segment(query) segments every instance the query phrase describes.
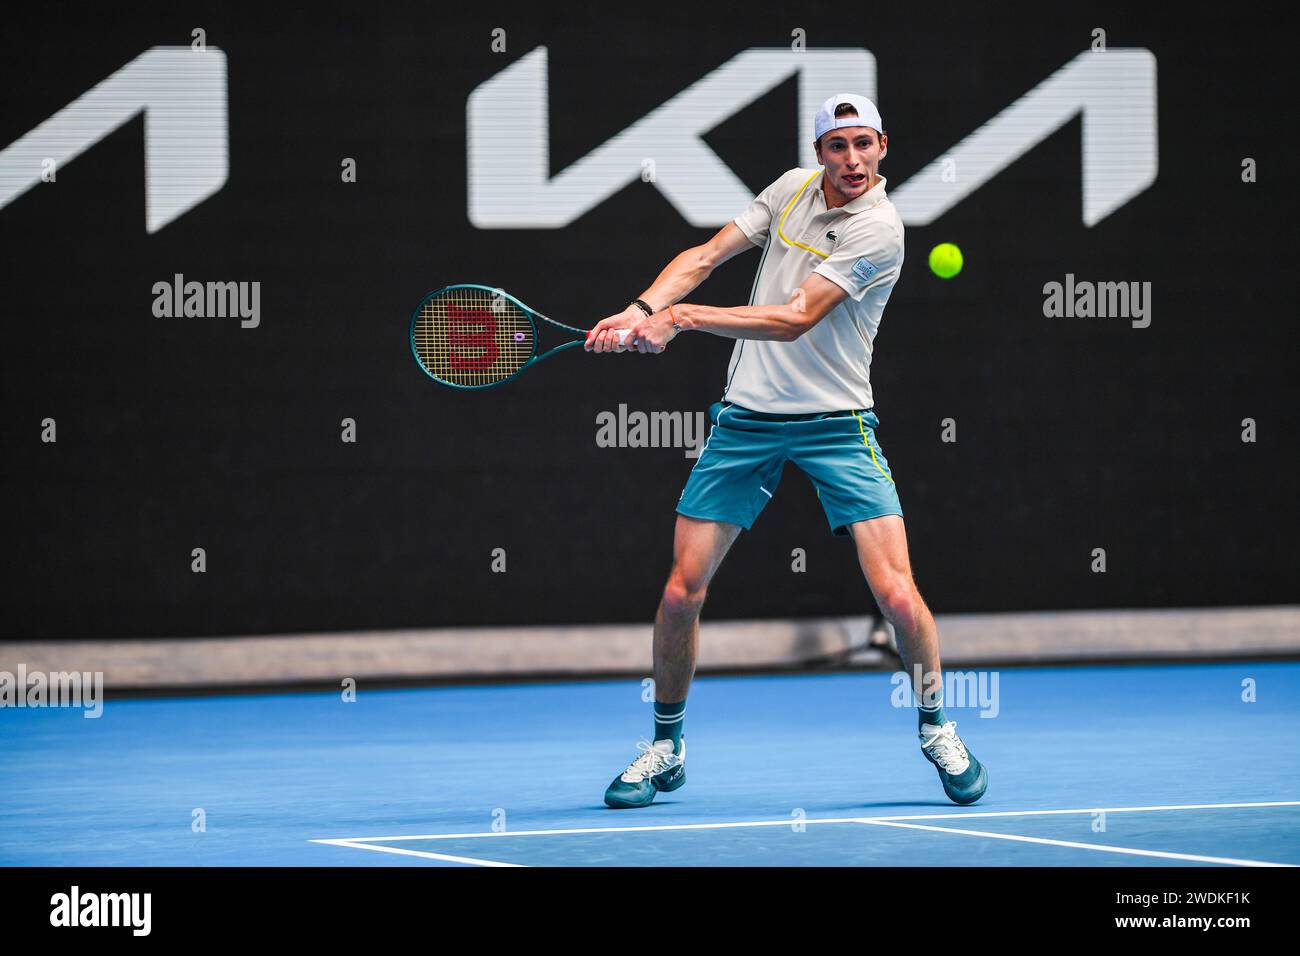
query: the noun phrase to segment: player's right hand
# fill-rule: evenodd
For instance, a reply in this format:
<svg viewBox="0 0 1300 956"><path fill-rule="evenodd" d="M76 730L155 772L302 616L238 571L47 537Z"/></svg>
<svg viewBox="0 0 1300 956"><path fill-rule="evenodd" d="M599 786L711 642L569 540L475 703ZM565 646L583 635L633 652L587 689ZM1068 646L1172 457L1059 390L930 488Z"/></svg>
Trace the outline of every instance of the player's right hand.
<svg viewBox="0 0 1300 956"><path fill-rule="evenodd" d="M636 321L646 317L641 309L633 304L616 314L602 320L588 332L584 347L586 351L599 352L624 352L630 349L620 344L614 330L631 328Z"/></svg>

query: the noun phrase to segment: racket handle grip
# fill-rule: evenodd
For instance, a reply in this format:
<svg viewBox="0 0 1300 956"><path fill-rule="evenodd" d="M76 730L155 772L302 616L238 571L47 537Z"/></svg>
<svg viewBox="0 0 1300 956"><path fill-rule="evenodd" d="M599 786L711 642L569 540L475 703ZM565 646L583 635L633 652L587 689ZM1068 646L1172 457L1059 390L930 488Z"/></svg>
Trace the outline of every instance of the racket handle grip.
<svg viewBox="0 0 1300 956"><path fill-rule="evenodd" d="M626 346L626 338L630 333L631 329L616 329L614 333L618 336L619 346Z"/></svg>

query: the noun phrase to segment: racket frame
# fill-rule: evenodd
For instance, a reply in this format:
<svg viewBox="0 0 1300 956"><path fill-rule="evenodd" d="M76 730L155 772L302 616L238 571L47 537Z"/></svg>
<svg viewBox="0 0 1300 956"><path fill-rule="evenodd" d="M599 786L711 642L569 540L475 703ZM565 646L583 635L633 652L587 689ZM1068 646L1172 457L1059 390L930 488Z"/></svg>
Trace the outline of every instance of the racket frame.
<svg viewBox="0 0 1300 956"><path fill-rule="evenodd" d="M416 306L411 319L409 333L411 350L419 368L429 378L443 386L463 390L472 391L496 387L513 380L533 365L563 350L584 344L588 330L567 325L540 314L503 289L474 283L456 283L429 293ZM510 375L497 381L474 385L466 385L449 382L430 373L422 361L416 345L416 326L426 304L435 297L454 289L477 289L509 299L525 314L532 328L533 355ZM576 333L581 337L554 347L539 355L540 341L537 318L561 329Z"/></svg>

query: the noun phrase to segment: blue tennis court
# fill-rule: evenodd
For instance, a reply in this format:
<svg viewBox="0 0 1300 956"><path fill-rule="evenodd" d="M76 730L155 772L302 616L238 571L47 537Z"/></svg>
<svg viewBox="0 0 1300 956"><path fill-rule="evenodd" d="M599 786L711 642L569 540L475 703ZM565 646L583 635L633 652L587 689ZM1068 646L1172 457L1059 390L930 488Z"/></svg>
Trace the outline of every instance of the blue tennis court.
<svg viewBox="0 0 1300 956"><path fill-rule="evenodd" d="M965 809L949 803L915 742L915 709L894 706L892 675L880 672L698 678L689 699L687 785L643 810L612 811L601 802L604 788L636 753L635 741L650 731L651 709L637 680L359 691L354 703L333 692L110 700L97 720L75 709L0 709L0 865L316 865L583 865L1141 866L1300 865L1300 777L1291 730L1300 711L1300 662L1245 662L1151 666L1009 668L996 672L996 696L946 708L969 746L990 769L985 799Z"/></svg>

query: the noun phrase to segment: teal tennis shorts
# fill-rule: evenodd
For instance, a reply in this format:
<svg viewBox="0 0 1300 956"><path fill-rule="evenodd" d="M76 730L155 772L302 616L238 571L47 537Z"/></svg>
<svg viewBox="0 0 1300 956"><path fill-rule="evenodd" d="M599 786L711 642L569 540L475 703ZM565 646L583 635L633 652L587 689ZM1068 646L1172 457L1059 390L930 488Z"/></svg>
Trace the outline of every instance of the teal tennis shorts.
<svg viewBox="0 0 1300 956"><path fill-rule="evenodd" d="M790 415L755 412L728 402L716 402L708 409L712 427L680 498L676 511L689 517L733 523L749 530L778 487L786 461L792 461L812 480L834 535L849 535L848 524L885 515L903 515L890 467L873 433L880 423L872 409Z"/></svg>

